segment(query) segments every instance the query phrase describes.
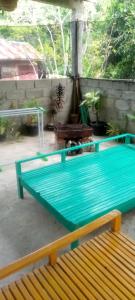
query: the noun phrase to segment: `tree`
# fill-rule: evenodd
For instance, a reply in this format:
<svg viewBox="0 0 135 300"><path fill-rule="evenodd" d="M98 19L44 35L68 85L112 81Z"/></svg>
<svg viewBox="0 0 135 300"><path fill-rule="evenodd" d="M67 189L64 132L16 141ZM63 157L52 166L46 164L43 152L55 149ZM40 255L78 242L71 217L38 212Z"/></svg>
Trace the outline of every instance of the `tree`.
<svg viewBox="0 0 135 300"><path fill-rule="evenodd" d="M12 12L5 12L3 17L1 13L0 20L2 25L0 27L0 36L7 39L19 41L24 41L32 44L34 48L38 50L42 55L44 59L44 63L51 74L57 74L66 75L67 68L71 61L70 56L70 21L71 11L67 9L38 3L32 2L34 1L20 0L18 6L16 10ZM9 26L5 26L5 24Z"/></svg>
<svg viewBox="0 0 135 300"><path fill-rule="evenodd" d="M90 60L89 67L87 70L88 75L93 76L99 77L116 78L135 78L135 2L131 0L112 0L106 7L102 5L103 6L98 7L99 12L95 20L91 23L92 31L92 41L91 45L88 50L88 55ZM87 55L85 59L87 61Z"/></svg>

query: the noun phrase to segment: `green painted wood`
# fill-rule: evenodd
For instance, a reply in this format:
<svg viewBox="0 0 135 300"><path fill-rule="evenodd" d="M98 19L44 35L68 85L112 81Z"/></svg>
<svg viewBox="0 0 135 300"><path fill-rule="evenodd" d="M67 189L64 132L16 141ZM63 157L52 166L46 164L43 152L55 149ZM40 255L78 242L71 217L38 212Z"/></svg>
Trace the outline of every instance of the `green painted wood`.
<svg viewBox="0 0 135 300"><path fill-rule="evenodd" d="M23 186L45 207L63 224L71 231L76 228L84 225L114 209L118 209L122 212L126 212L135 207L135 148L133 145L123 144L96 153L92 153L79 157L74 158L67 160L63 163L59 163L48 166L41 167L37 169L21 173L20 177L21 185Z"/></svg>
<svg viewBox="0 0 135 300"><path fill-rule="evenodd" d="M111 141L117 141L123 138L123 139L127 140L129 138L135 138L135 135L133 134L126 133L124 134L123 134L115 136L102 139L98 141L94 141L89 143L83 144L69 148L64 148L66 149L59 150L52 152L35 156L21 160L17 161L16 163L17 165L31 161L44 158L47 157L56 155L60 155L62 156L64 152L65 154L65 155L70 151L78 150L81 149L86 148L90 146L95 146L96 149L96 145L100 145L100 144L105 143ZM97 146L98 149L99 146Z"/></svg>

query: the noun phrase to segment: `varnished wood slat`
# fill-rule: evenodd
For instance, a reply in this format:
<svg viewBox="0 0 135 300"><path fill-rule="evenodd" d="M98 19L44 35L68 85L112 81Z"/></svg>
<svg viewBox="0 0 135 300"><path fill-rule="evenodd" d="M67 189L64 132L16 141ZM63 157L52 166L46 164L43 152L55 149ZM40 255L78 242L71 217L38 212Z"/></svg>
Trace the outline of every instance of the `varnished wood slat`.
<svg viewBox="0 0 135 300"><path fill-rule="evenodd" d="M99 293L97 296L98 297L103 297L103 299L108 299L106 300L112 299L111 294L110 296L110 291L109 289L107 290L106 286L103 281L101 281L99 277L95 276L97 275L93 273L90 268L88 268L80 258L76 256L76 260L75 258L75 254L73 257L71 252L70 254L69 254L66 254L66 256L68 260L68 262L72 262L71 263L76 269L77 270L81 273L83 277L87 279L89 283L88 285L90 285L90 289L91 289L91 285L93 286L95 290Z"/></svg>
<svg viewBox="0 0 135 300"><path fill-rule="evenodd" d="M25 299L22 294L17 287L15 283L16 282L14 282L10 284L9 287L10 290L15 299L20 300L25 300Z"/></svg>
<svg viewBox="0 0 135 300"><path fill-rule="evenodd" d="M36 288L36 287L33 286L33 285L27 276L23 276L25 277L22 277L22 281L25 286L33 298L35 300L42 300L43 299L38 292Z"/></svg>
<svg viewBox="0 0 135 300"><path fill-rule="evenodd" d="M21 280L16 281L16 284L18 288L21 292L25 300L32 300L32 297L26 288Z"/></svg>
<svg viewBox="0 0 135 300"><path fill-rule="evenodd" d="M112 274L115 274L116 278L118 278L121 283L134 294L135 290L135 282L130 278L127 275L124 271L113 262L113 260L107 258L107 255L104 254L100 248L99 250L95 243L93 240L90 244L89 241L87 244L92 250L96 252L97 256L98 254L102 261L103 259L104 267L106 264L107 269L111 272L112 270Z"/></svg>
<svg viewBox="0 0 135 300"><path fill-rule="evenodd" d="M54 268L61 278L64 280L65 284L67 284L67 285L77 297L78 299L82 299L86 300L86 297L84 295L76 285L70 278L57 263L53 268Z"/></svg>
<svg viewBox="0 0 135 300"><path fill-rule="evenodd" d="M135 285L135 271L133 267L132 269L132 273L125 265L125 260L114 251L105 244L100 238L97 237L93 239L95 240L93 241L96 246L99 249L110 259L108 260L111 260L119 267L124 271L124 273L128 275L129 279ZM128 262L127 265L128 267Z"/></svg>
<svg viewBox="0 0 135 300"><path fill-rule="evenodd" d="M96 268L94 264L90 263L89 262L87 258L85 257L84 256L77 248L76 250L71 252L70 255L74 260L75 261L77 262L79 266L85 270L87 270L88 275L89 273L90 279L92 276L94 280L99 284L100 291L104 296L104 291L108 294L107 299L113 299L115 294L115 299L118 300L119 298L111 288L109 280L105 277L103 273L102 273ZM77 251L77 255L76 253Z"/></svg>
<svg viewBox="0 0 135 300"><path fill-rule="evenodd" d="M68 286L67 281L65 285L65 282L63 280L54 269L55 268L53 268L49 266L47 268L49 272L60 286L63 288L64 292L68 295L69 299L76 300L77 300L77 298L70 288Z"/></svg>
<svg viewBox="0 0 135 300"><path fill-rule="evenodd" d="M132 261L132 257L130 257L126 251L126 254L122 247L119 247L121 246L117 243L113 243L111 238L110 237L103 234L100 238L108 245L113 249L114 249L115 252L117 247L117 253L123 257L128 263L130 265L134 268L135 268L135 264L133 260Z"/></svg>
<svg viewBox="0 0 135 300"><path fill-rule="evenodd" d="M0 300L6 300L5 296L3 294L1 289L0 291Z"/></svg>
<svg viewBox="0 0 135 300"><path fill-rule="evenodd" d="M130 253L128 254L132 253L130 254L133 255L133 258L135 262L135 247L134 245L134 249L133 249L131 244L128 245L126 241L124 241L119 237L121 236L117 236L116 234L116 236L113 234L110 235L110 233L107 234L110 236L112 236L110 237L116 241L116 242L120 243L121 246L125 248L125 250L126 250Z"/></svg>
<svg viewBox="0 0 135 300"><path fill-rule="evenodd" d="M106 274L100 267L100 266L95 259L94 259L88 255L86 255L86 253L85 249L81 249L81 252L79 249L75 249L74 251L79 257L88 267L94 271L96 275L100 278L110 291L110 295L114 296L115 294L116 299L122 299L121 291L120 293L119 290L110 279Z"/></svg>
<svg viewBox="0 0 135 300"><path fill-rule="evenodd" d="M34 270L35 277L36 276L43 287L47 292L50 296L52 300L53 299L60 300L60 298L56 293L54 290L48 283L45 279L40 271L40 269L38 269Z"/></svg>
<svg viewBox="0 0 135 300"><path fill-rule="evenodd" d="M67 266L64 262L63 260L59 260L59 264L60 266L64 271L65 272L66 272L68 276L75 284L80 290L84 295L86 298L87 299L95 300L96 298L93 294L93 293L89 291L86 287L86 285L84 285L84 280L80 281L74 272L70 269ZM82 277L81 278L82 280ZM87 284L88 286L88 283Z"/></svg>
<svg viewBox="0 0 135 300"><path fill-rule="evenodd" d="M2 289L5 296L5 299L12 300L14 300L15 299L11 293L11 292L8 287L7 285L6 287L5 287Z"/></svg>
<svg viewBox="0 0 135 300"><path fill-rule="evenodd" d="M116 295L122 300L127 300L127 298L121 290L119 286L116 284L118 283L114 276L111 275L107 269L103 266L102 266L101 262L98 261L97 258L96 259L92 250L90 254L88 250L89 249L85 249L83 244L83 247L79 247L82 249L80 249L83 254L88 258L88 265L91 264L91 263L95 265L96 269L100 271L101 276L104 276L105 274L106 281L108 281L109 286L114 292L115 290Z"/></svg>
<svg viewBox="0 0 135 300"><path fill-rule="evenodd" d="M93 284L94 282L91 280L90 282L87 276L85 276L86 274L84 270L82 268L82 272L76 268L73 262L71 263L67 256L68 255L64 255L62 258L62 262L64 262L64 263L75 275L84 286L84 290L86 287L87 291L87 294L89 294L89 292L96 298L100 299L104 299L103 297L96 288Z"/></svg>
<svg viewBox="0 0 135 300"><path fill-rule="evenodd" d="M31 272L31 273L27 275L27 276L33 285L36 289L38 293L42 298L43 299L50 300L51 298L48 294L42 287L40 283L34 274L34 273Z"/></svg>
<svg viewBox="0 0 135 300"><path fill-rule="evenodd" d="M45 280L47 280L50 286L54 289L57 294L58 292L58 294L60 298L65 300L69 300L69 298L63 290L60 284L59 286L55 280L48 271L46 267L45 273L44 270L42 267L40 269L45 278Z"/></svg>
<svg viewBox="0 0 135 300"><path fill-rule="evenodd" d="M131 245L131 247L133 247L134 249L135 245L135 242L132 238L127 236L125 233L119 232L119 234L120 238L125 240L125 241ZM117 234L116 233L116 235L117 235Z"/></svg>
<svg viewBox="0 0 135 300"><path fill-rule="evenodd" d="M85 244L84 244L83 248L94 258L95 258L96 262L97 263L101 266L100 267L102 270L118 288L123 294L123 300L125 295L127 300L127 298L131 299L133 298L133 294L127 290L126 285L125 287L126 281L122 279L124 278L117 278L118 275L117 272L103 261L99 254L96 253L92 248L92 247Z"/></svg>

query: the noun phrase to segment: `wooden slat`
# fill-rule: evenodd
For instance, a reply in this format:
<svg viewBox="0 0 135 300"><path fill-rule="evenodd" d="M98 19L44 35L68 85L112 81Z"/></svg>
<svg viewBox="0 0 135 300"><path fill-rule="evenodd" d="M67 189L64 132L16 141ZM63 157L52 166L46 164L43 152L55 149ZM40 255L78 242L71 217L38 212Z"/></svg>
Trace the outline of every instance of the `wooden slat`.
<svg viewBox="0 0 135 300"><path fill-rule="evenodd" d="M0 291L0 300L6 300L6 299L1 289Z"/></svg>
<svg viewBox="0 0 135 300"><path fill-rule="evenodd" d="M63 279L64 278L61 278L58 274L54 269L54 268L48 266L47 269L51 275L52 275L55 280L56 280L57 284L61 284L60 285L63 289L66 294L66 296L67 294L69 298L73 300L77 300L77 298L70 288L68 287L67 282L65 283Z"/></svg>
<svg viewBox="0 0 135 300"><path fill-rule="evenodd" d="M114 241L114 243L112 239L109 235L104 235L104 233L101 237L102 241L103 240L110 245L110 247L116 251L116 246L117 248L117 254L118 252L120 256L121 255L128 263L129 264L134 268L135 268L135 263L132 259L133 256L127 253L129 252L125 251L124 251L123 247L120 246L120 243Z"/></svg>
<svg viewBox="0 0 135 300"><path fill-rule="evenodd" d="M92 291L91 293L86 287L87 286L88 288L88 282L86 281L81 277L82 281L79 279L78 278L77 274L72 271L72 269L69 269L63 260L59 260L59 264L62 269L63 269L65 273L66 272L68 276L75 284L80 290L83 294L86 299L90 299L92 300L96 299L96 295L95 297Z"/></svg>
<svg viewBox="0 0 135 300"><path fill-rule="evenodd" d="M93 239L95 240L93 241L92 241L96 246L97 248L103 252L105 256L109 258L109 260L113 261L116 265L117 266L123 270L125 274L127 274L129 278L129 280L133 281L133 282L135 286L135 280L134 282L135 276L135 271L133 267L131 272L128 267L129 266L128 262L125 267L125 261L121 256L117 254L117 252L113 250L104 243L100 238L101 237L97 237Z"/></svg>
<svg viewBox="0 0 135 300"><path fill-rule="evenodd" d="M121 232L120 233L120 238L124 240L125 240L126 243L130 244L131 248L132 246L134 250L135 245L135 241L130 237L130 238L125 234Z"/></svg>
<svg viewBox="0 0 135 300"><path fill-rule="evenodd" d="M17 287L15 283L16 282L14 282L10 284L9 287L10 290L12 294L15 299L24 300L25 299L22 294Z"/></svg>
<svg viewBox="0 0 135 300"><path fill-rule="evenodd" d="M102 259L99 254L98 254L92 249L91 245L89 246L87 246L86 244L82 247L88 252L89 252L92 257L93 258L94 258L96 262L104 274L105 271L106 276L113 282L118 289L122 296L122 299L127 299L127 298L131 299L133 298L133 294L127 290L126 283L126 281L121 278L120 277L118 273L111 267L105 263Z"/></svg>
<svg viewBox="0 0 135 300"><path fill-rule="evenodd" d="M120 298L119 293L119 288L118 290L108 276L106 276L106 273L101 269L99 264L98 264L96 260L92 259L94 258L89 256L91 255L86 255L86 251L83 249L80 250L76 249L74 251L87 266L95 272L95 273L99 278L99 279L103 281L103 285L106 285L108 291L109 288L110 292L111 293L109 293L113 300L114 294L116 299L123 299L122 298L122 297Z"/></svg>
<svg viewBox="0 0 135 300"><path fill-rule="evenodd" d="M29 292L26 288L21 280L18 280L16 283L16 284L18 288L21 292L25 300L32 300L33 299Z"/></svg>
<svg viewBox="0 0 135 300"><path fill-rule="evenodd" d="M2 289L5 296L5 298L3 299L14 300L15 299L12 294L8 287L5 287Z"/></svg>
<svg viewBox="0 0 135 300"><path fill-rule="evenodd" d="M61 283L60 285L58 284L57 283L55 279L51 275L48 271L46 267L45 271L43 267L40 268L40 269L45 278L45 280L47 280L49 284L55 291L59 296L60 298L65 300L69 300L69 298L66 294L61 286Z"/></svg>
<svg viewBox="0 0 135 300"><path fill-rule="evenodd" d="M43 289L40 283L37 279L35 275L33 274L35 273L31 273L27 275L27 276L33 285L36 289L38 293L42 298L43 299L49 300L51 299L47 292L44 290Z"/></svg>
<svg viewBox="0 0 135 300"><path fill-rule="evenodd" d="M79 266L85 270L87 270L88 275L89 273L90 279L92 276L95 281L95 283L97 282L99 285L100 293L104 295L105 295L105 291L108 294L107 299L113 299L114 297L114 293L111 289L109 280L96 268L94 264L90 263L88 259L85 257L84 256L81 252L77 249L70 254L75 261L79 264ZM115 298L116 300L120 298L115 294ZM95 285L95 286L96 287L98 285ZM77 255L76 253L77 251Z"/></svg>
<svg viewBox="0 0 135 300"><path fill-rule="evenodd" d="M133 260L134 262L135 260L135 246L133 250L133 247L131 247L131 244L127 244L127 242L122 240L120 237L121 236L116 236L111 233L111 235L110 235L109 231L107 234L110 236L111 236L112 239L121 244L120 245L120 246L125 249L126 253L127 251L130 256L130 254L133 256L131 256Z"/></svg>
<svg viewBox="0 0 135 300"><path fill-rule="evenodd" d="M24 276L22 279L22 281L26 288L29 292L33 298L35 300L42 300L43 299L38 292L35 286L33 286L33 285L27 276Z"/></svg>
<svg viewBox="0 0 135 300"><path fill-rule="evenodd" d="M77 286L74 281L73 282L70 278L62 268L57 264L55 265L53 266L55 267L53 267L59 276L63 279L65 283L71 290L78 299L82 299L86 300L87 299Z"/></svg>
<svg viewBox="0 0 135 300"><path fill-rule="evenodd" d="M95 265L96 269L100 271L101 276L104 276L104 274L107 281L108 279L108 285L114 292L115 290L116 296L117 294L119 298L123 300L127 300L127 298L123 293L120 288L118 283L114 276L110 274L110 272L101 264L103 263L96 258L98 257L95 257L95 253L92 252L94 251L87 251L89 250L87 246L87 248L85 248L85 244L82 248L81 246L81 252L88 258L89 264L93 263Z"/></svg>
<svg viewBox="0 0 135 300"><path fill-rule="evenodd" d="M56 293L54 290L49 284L40 271L40 269L38 269L34 270L34 272L35 276L39 279L38 280L41 284L43 288L44 289L46 290L48 294L51 298L52 299L60 300L60 298Z"/></svg>
<svg viewBox="0 0 135 300"><path fill-rule="evenodd" d="M97 292L97 297L99 298L108 299L106 300L112 299L111 294L110 296L110 292L109 288L108 291L103 281L101 281L99 277L97 277L95 273L91 271L91 269L87 267L87 266L76 254L76 259L75 260L75 255L73 256L72 257L72 253L68 254L66 256L68 260L69 268L70 266L69 261L75 268L75 269L79 271L82 275L82 276L88 280L88 285L91 291L91 284ZM95 291L94 292L95 294Z"/></svg>
<svg viewBox="0 0 135 300"><path fill-rule="evenodd" d="M93 240L92 243L87 243L88 246L99 255L104 264L111 273L112 270L112 274L116 274L116 277L119 277L119 281L121 281L123 285L133 293L134 293L135 289L135 281L131 281L133 280L121 269L119 264L119 268L113 261L113 260L107 258L107 255L106 255L102 252L101 247L99 250L97 245Z"/></svg>

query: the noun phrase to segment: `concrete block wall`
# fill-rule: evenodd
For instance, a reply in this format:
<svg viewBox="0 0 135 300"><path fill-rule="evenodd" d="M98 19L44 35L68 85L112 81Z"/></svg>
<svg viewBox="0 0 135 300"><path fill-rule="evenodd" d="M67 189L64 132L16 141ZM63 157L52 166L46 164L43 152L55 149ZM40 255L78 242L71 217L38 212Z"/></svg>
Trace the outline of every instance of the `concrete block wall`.
<svg viewBox="0 0 135 300"><path fill-rule="evenodd" d="M0 81L0 110L4 109L17 108L21 108L22 104L27 101L33 99L37 99L39 102L40 106L44 106L43 107L48 109L50 104L50 97L52 92L59 83L61 83L65 88L65 92L63 108L56 116L56 120L60 122L65 123L67 122L71 105L72 87L72 82L73 81L68 78L61 78L57 79L51 79L35 80L7 81L3 81L5 80ZM48 115L45 115L45 125L47 124L48 120Z"/></svg>
<svg viewBox="0 0 135 300"><path fill-rule="evenodd" d="M128 113L135 113L135 80L114 80L98 79L82 78L80 82L81 82L81 90L84 97L85 93L90 91L94 89L95 90L99 89L103 91L105 95L105 97L101 113L101 118L103 121L110 122L116 124L118 124L122 130L127 131L134 133L135 133L135 121L130 121L126 122L126 117Z"/></svg>

